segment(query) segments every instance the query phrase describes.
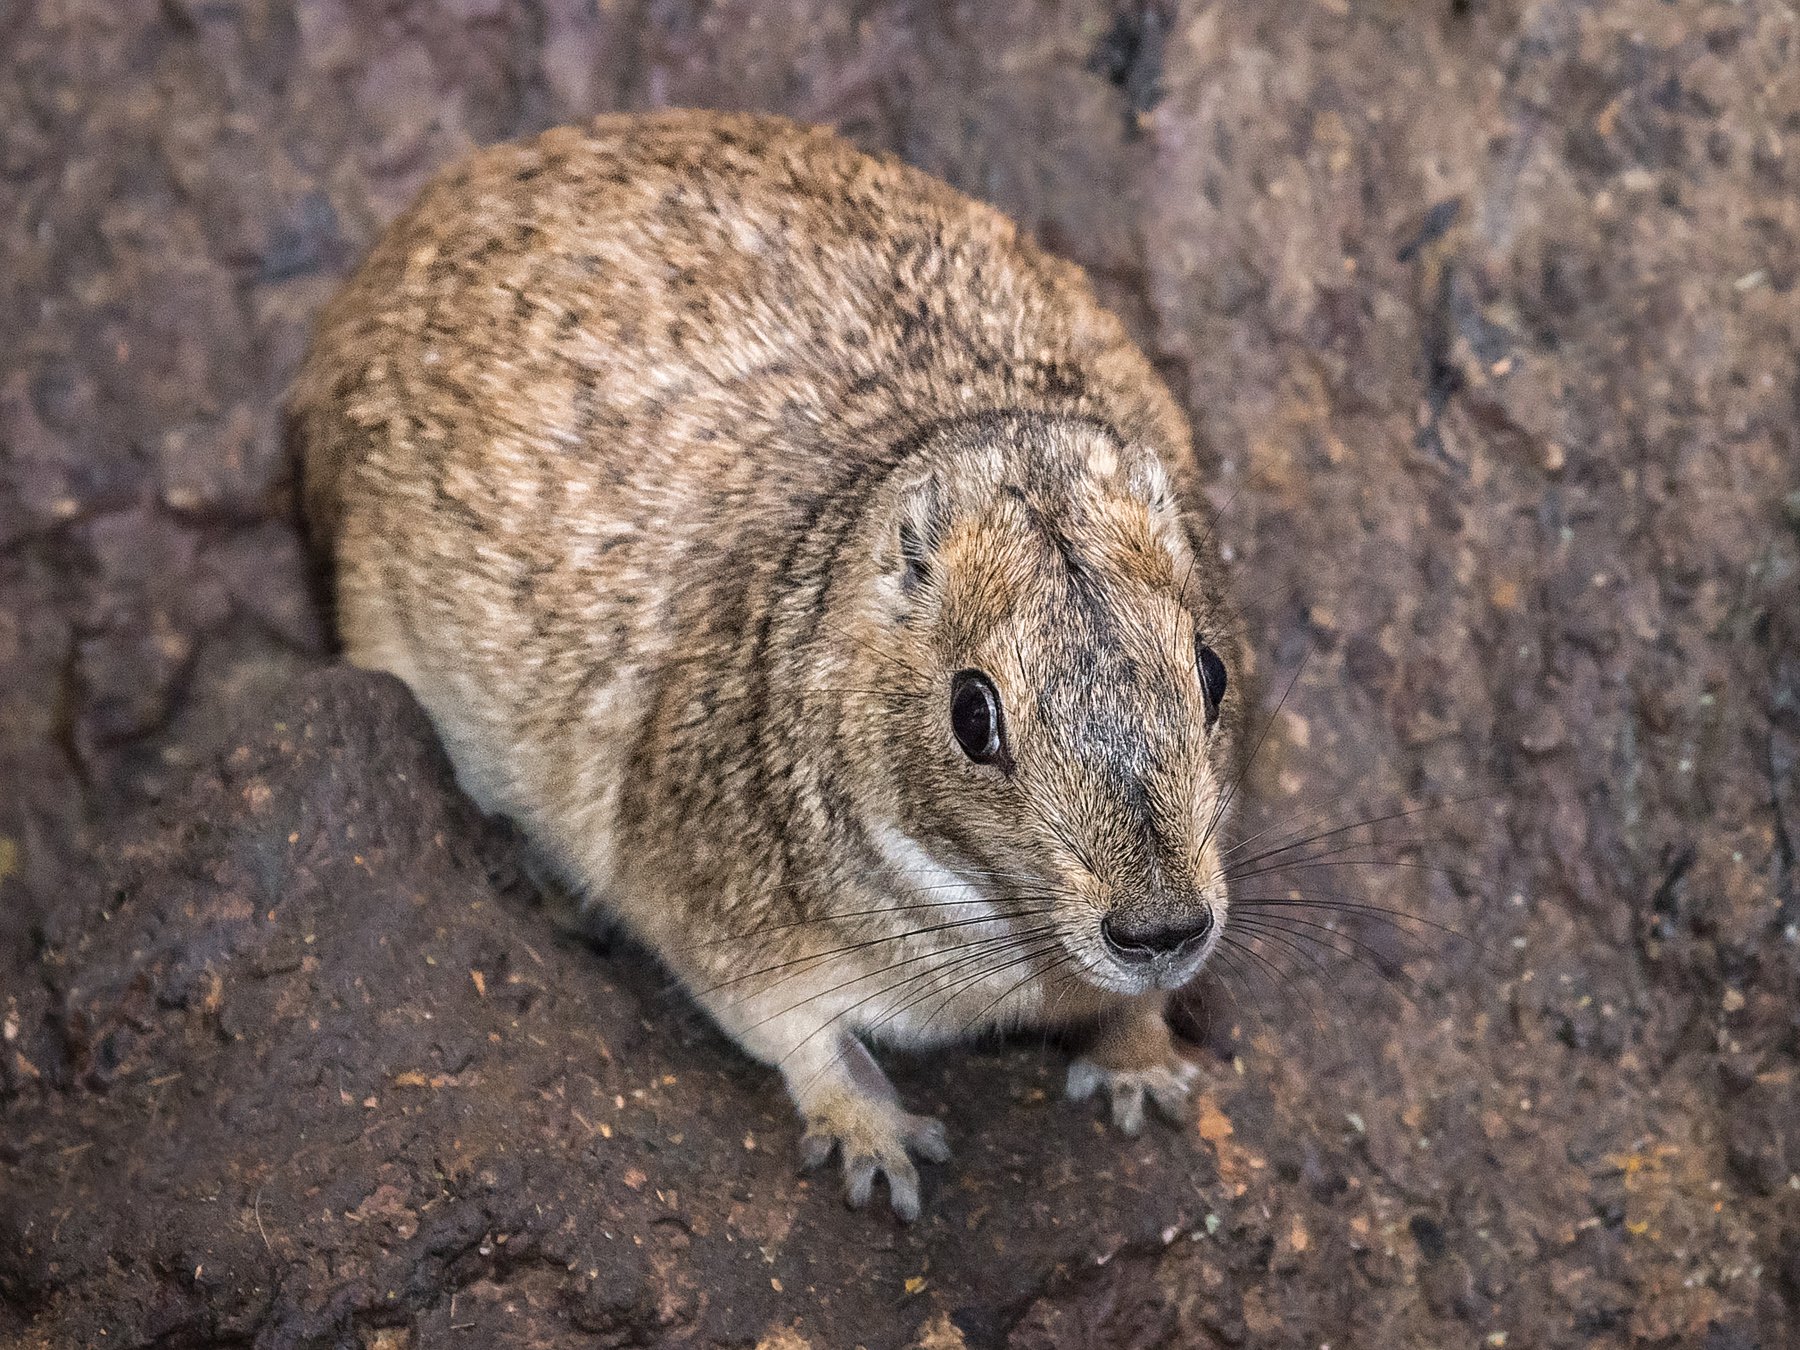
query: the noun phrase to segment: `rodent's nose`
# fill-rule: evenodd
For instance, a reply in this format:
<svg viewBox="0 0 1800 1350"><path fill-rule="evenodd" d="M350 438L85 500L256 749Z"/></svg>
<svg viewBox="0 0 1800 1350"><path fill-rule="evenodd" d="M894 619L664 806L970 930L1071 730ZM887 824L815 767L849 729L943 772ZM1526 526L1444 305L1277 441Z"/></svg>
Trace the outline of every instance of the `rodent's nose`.
<svg viewBox="0 0 1800 1350"><path fill-rule="evenodd" d="M1193 914L1174 922L1157 921L1138 923L1113 915L1106 916L1101 923L1102 937L1115 956L1127 963L1145 963L1159 956L1188 951L1198 945L1210 931L1213 921L1211 907L1201 906Z"/></svg>

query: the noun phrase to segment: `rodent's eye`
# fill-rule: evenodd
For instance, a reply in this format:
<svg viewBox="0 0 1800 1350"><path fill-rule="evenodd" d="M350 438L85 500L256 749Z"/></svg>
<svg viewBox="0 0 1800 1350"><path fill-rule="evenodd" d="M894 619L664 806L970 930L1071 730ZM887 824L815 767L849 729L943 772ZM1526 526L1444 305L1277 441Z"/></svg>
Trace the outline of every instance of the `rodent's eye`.
<svg viewBox="0 0 1800 1350"><path fill-rule="evenodd" d="M1002 762L1005 756L1000 698L990 679L980 671L964 670L953 676L951 691L951 719L953 732L964 753L975 763L988 764Z"/></svg>
<svg viewBox="0 0 1800 1350"><path fill-rule="evenodd" d="M1206 711L1205 716L1206 724L1209 728L1218 720L1221 705L1227 689L1228 677L1224 662L1213 649L1202 640L1196 638L1196 664L1205 697Z"/></svg>

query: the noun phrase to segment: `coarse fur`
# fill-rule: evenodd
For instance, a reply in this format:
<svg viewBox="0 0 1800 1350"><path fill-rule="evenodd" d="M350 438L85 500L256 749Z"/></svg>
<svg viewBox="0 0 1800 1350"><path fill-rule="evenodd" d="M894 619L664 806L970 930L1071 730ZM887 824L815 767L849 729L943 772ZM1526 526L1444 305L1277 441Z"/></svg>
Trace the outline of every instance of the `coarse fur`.
<svg viewBox="0 0 1800 1350"><path fill-rule="evenodd" d="M918 1212L914 1156L944 1157L942 1126L903 1110L865 1045L929 1045L996 1028L1098 1023L1094 1045L1069 1075L1072 1095L1109 1088L1120 1125L1139 1127L1145 1100L1176 1110L1192 1076L1162 1021L1166 991L1198 970L1227 918L1220 854L1241 694L1209 706L1194 654L1202 641L1235 669L1239 649L1182 414L1075 267L1044 254L1000 214L905 166L776 118L679 113L612 117L482 152L437 177L326 311L290 404L305 456L307 508L335 563L340 627L351 660L404 678L433 717L466 788L485 808L512 816L567 882L659 954L739 1045L782 1071L805 1122L808 1162L841 1150L853 1202L885 1175L896 1211ZM952 732L952 681L984 672L1003 709L1003 752L975 763ZM1122 961L1101 931L1204 930L1206 934L1145 964Z"/></svg>

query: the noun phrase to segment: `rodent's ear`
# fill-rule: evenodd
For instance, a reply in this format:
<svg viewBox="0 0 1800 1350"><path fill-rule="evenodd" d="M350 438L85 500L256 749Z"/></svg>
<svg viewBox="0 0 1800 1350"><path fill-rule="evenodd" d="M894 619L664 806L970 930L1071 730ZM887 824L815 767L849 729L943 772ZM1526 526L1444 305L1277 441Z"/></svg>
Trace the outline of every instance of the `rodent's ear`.
<svg viewBox="0 0 1800 1350"><path fill-rule="evenodd" d="M1182 527L1181 514L1166 466L1154 451L1141 445L1132 445L1120 455L1116 477L1130 498L1142 504L1147 510L1155 538L1177 567L1183 567L1187 559L1187 543Z"/></svg>
<svg viewBox="0 0 1800 1350"><path fill-rule="evenodd" d="M1132 445L1122 457L1121 473L1128 492L1149 507L1153 515L1159 520L1167 519L1173 522L1177 517L1174 495L1167 471L1160 457L1146 447Z"/></svg>
<svg viewBox="0 0 1800 1350"><path fill-rule="evenodd" d="M936 557L943 540L947 524L947 504L942 487L934 477L928 477L902 487L894 515L890 538L892 550L885 569L892 574L902 596L909 598L934 579Z"/></svg>
<svg viewBox="0 0 1800 1350"><path fill-rule="evenodd" d="M1119 493L1148 507L1154 517L1174 519L1178 514L1174 493L1166 466L1155 451L1142 443L1113 441L1094 448L1086 460L1087 473L1108 492Z"/></svg>

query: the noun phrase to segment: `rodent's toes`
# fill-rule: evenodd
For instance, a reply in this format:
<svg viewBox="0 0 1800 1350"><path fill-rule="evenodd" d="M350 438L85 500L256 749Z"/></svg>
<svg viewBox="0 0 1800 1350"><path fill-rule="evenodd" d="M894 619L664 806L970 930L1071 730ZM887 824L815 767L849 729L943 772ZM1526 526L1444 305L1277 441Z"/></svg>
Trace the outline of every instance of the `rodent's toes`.
<svg viewBox="0 0 1800 1350"><path fill-rule="evenodd" d="M879 1173L886 1176L893 1211L902 1221L911 1223L920 1215L919 1181L916 1169L907 1157L878 1159L870 1154L847 1157L845 1163L846 1201L851 1208L861 1209L866 1204L872 1192L874 1178Z"/></svg>
<svg viewBox="0 0 1800 1350"><path fill-rule="evenodd" d="M1070 1100L1087 1100L1103 1087L1109 1090L1111 1120L1123 1133L1134 1137L1141 1133L1146 1119L1145 1102L1146 1097L1167 1120L1178 1125L1185 1122L1191 1085L1198 1073L1198 1067L1178 1056L1170 1063L1143 1069L1121 1070L1108 1068L1086 1058L1078 1059L1070 1065L1066 1089Z"/></svg>
<svg viewBox="0 0 1800 1350"><path fill-rule="evenodd" d="M911 1155L930 1162L945 1162L951 1155L942 1121L886 1107L883 1103L862 1101L845 1110L809 1117L801 1143L802 1168L809 1171L823 1165L837 1150L842 1152L846 1202L853 1208L863 1208L869 1201L877 1175L886 1177L893 1213L907 1223L918 1219L920 1212L919 1179Z"/></svg>

